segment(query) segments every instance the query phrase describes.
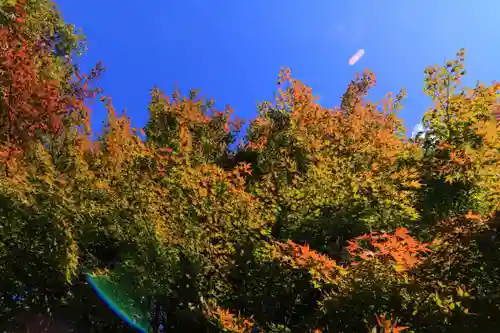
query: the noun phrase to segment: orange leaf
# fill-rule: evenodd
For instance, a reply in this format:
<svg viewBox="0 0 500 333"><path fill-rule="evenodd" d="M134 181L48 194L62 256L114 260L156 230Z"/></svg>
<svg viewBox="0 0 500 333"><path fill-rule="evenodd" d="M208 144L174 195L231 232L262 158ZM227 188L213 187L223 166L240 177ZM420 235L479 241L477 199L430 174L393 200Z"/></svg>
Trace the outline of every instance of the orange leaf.
<svg viewBox="0 0 500 333"><path fill-rule="evenodd" d="M406 185L409 187L415 188L419 188L423 186L422 185L420 182L416 181L413 181L409 183Z"/></svg>
<svg viewBox="0 0 500 333"><path fill-rule="evenodd" d="M402 331L407 329L410 327L406 326L396 326L395 328L394 326L392 332L395 333L402 332Z"/></svg>
<svg viewBox="0 0 500 333"><path fill-rule="evenodd" d="M465 218L475 220L481 220L481 217L478 215L473 214L471 210L469 210L467 214L466 213Z"/></svg>

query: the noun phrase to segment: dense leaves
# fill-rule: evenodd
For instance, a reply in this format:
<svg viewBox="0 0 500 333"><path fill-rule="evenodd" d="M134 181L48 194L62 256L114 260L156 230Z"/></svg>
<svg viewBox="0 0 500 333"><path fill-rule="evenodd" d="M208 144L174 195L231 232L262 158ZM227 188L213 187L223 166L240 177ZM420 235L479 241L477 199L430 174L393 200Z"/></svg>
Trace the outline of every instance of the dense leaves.
<svg viewBox="0 0 500 333"><path fill-rule="evenodd" d="M168 97L156 87L151 91L150 120L145 129L133 129L127 115L117 115L111 99L92 84L102 71L100 64L88 75L81 74L74 63L84 44L72 26L65 24L50 3L43 0L2 1L0 37L0 323L4 332L50 327L59 331L88 332L126 332L132 330L108 309L85 281L86 272L123 283L121 293L130 295L150 317L145 318L156 331L186 332L468 332L473 329L495 333L500 322L500 243L498 239L500 190L499 84L481 85L470 89L458 86L464 73L464 49L442 67L430 67L425 70L425 90L433 102L424 116L425 133L409 140L397 112L403 106L404 91L375 102L367 98L376 81L374 73L366 71L351 81L337 108L329 109L318 104L310 88L292 77L286 68L280 72L275 100L262 103L240 146L231 150L243 122L233 119L231 106L217 112L214 102L201 99L194 90L185 98L176 90ZM98 139L89 127L91 112L88 102L99 95L109 114Z"/></svg>

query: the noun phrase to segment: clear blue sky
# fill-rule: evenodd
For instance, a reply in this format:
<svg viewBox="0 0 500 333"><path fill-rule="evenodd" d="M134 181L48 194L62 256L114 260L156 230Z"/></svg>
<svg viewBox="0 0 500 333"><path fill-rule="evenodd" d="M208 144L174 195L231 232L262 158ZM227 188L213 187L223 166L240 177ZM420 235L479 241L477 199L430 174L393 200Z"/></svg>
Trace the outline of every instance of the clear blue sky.
<svg viewBox="0 0 500 333"><path fill-rule="evenodd" d="M494 0L462 1L442 0L396 1L272 0L157 0L137 1L57 0L58 4L66 20L81 28L88 38L89 51L81 63L86 69L101 59L107 69L100 85L112 96L117 109L126 109L135 126L144 126L148 116L147 107L150 89L156 84L164 91L171 92L175 82L185 92L190 88L200 89L204 97L215 98L219 107L229 104L235 108L238 116L249 119L256 115L256 102L271 98L280 66L290 67L295 77L312 87L325 106L338 106L341 95L356 72L368 68L376 73L378 85L372 96L376 98L390 91L396 92L402 87L406 87L409 95L401 115L410 132L430 103L422 92L424 67L431 64L442 64L446 58L452 58L459 48L466 47L468 54L466 60L468 75L467 83L473 85L478 80L488 83L495 79L500 79L500 24L499 17L500 3ZM347 66L348 58L360 48L365 48L365 56L354 66ZM95 127L104 120L104 111L98 110L93 121Z"/></svg>

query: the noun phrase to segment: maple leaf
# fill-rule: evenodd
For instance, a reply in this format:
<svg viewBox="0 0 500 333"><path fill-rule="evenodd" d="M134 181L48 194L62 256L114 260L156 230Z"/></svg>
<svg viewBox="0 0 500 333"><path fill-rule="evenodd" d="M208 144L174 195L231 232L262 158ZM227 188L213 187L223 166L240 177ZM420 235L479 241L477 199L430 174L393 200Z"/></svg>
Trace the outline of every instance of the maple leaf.
<svg viewBox="0 0 500 333"><path fill-rule="evenodd" d="M422 186L422 184L421 183L416 181L413 181L407 184L408 187L417 188L421 188Z"/></svg>
<svg viewBox="0 0 500 333"><path fill-rule="evenodd" d="M471 210L469 210L467 214L464 217L468 219L475 220L481 220L481 217L478 215L473 214Z"/></svg>

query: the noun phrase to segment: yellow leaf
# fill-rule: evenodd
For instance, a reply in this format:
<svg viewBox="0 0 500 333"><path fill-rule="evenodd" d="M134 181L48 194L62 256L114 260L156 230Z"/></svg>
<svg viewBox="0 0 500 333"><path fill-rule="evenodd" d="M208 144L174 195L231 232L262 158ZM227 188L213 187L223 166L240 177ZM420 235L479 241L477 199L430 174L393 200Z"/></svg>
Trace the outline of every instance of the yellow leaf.
<svg viewBox="0 0 500 333"><path fill-rule="evenodd" d="M394 265L394 269L398 272L402 272L407 270L407 267L403 265L399 264L395 264L397 265Z"/></svg>

